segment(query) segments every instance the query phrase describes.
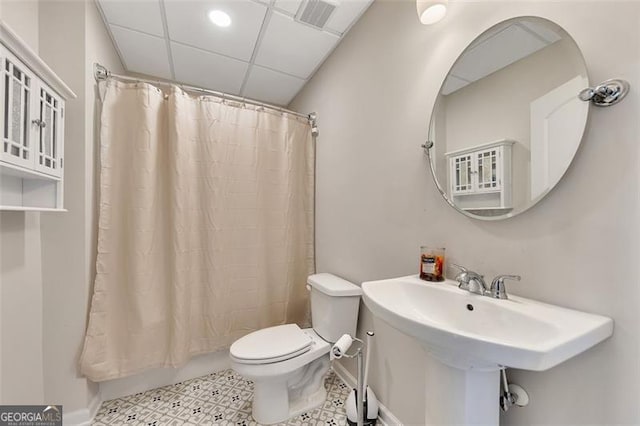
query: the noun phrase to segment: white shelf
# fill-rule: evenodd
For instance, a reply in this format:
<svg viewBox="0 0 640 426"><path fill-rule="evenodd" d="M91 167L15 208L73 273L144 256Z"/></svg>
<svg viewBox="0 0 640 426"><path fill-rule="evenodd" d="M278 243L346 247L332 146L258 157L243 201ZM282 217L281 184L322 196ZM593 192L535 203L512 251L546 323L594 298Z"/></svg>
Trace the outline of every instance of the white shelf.
<svg viewBox="0 0 640 426"><path fill-rule="evenodd" d="M32 207L16 206L4 206L0 205L0 211L9 211L40 212L67 212L67 209L51 208Z"/></svg>
<svg viewBox="0 0 640 426"><path fill-rule="evenodd" d="M467 211L493 211L491 210L500 211L508 211L512 210L512 207L478 207L474 208L473 207L469 208L462 208L462 210Z"/></svg>
<svg viewBox="0 0 640 426"><path fill-rule="evenodd" d="M444 153L445 157L449 157L456 156L463 154L471 153L489 149L494 148L500 146L512 146L515 142L514 140L506 139L499 139L497 140L470 147L460 149Z"/></svg>
<svg viewBox="0 0 640 426"><path fill-rule="evenodd" d="M41 179L53 181L60 181L63 180L59 177L49 175L41 172L28 169L8 163L0 161L0 175L11 176L27 179Z"/></svg>
<svg viewBox="0 0 640 426"><path fill-rule="evenodd" d="M503 190L499 189L493 189L489 190L483 189L485 190L478 190L474 192L462 192L453 194L454 197L461 196L461 197L474 196L481 196L487 194L498 194Z"/></svg>

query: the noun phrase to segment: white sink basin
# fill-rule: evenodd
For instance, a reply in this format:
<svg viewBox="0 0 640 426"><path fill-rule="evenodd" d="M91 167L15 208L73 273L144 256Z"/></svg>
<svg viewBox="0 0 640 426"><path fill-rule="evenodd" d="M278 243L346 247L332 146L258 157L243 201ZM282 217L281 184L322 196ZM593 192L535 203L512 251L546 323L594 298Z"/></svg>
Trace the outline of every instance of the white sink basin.
<svg viewBox="0 0 640 426"><path fill-rule="evenodd" d="M458 288L454 281L432 283L421 280L416 276L404 277L363 283L364 302L373 314L397 329L419 340L427 352L442 362L456 369L490 371L505 367L539 371L551 368L579 354L612 335L614 322L609 318L560 307L510 295L508 300L501 300L473 294Z"/></svg>

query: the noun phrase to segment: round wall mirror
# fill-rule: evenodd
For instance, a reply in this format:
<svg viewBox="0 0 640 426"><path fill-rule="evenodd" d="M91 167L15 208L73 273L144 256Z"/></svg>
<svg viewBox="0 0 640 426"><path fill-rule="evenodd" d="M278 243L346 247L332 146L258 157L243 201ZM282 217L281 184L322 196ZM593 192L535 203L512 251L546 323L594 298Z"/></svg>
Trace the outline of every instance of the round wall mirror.
<svg viewBox="0 0 640 426"><path fill-rule="evenodd" d="M587 120L589 103L578 99L578 93L589 85L585 61L576 43L562 28L550 21L536 17L521 17L499 23L482 34L467 47L451 68L440 90L431 119L427 146L432 174L441 193L453 208L471 217L488 220L508 218L527 210L543 198L560 180L569 166L580 144Z"/></svg>

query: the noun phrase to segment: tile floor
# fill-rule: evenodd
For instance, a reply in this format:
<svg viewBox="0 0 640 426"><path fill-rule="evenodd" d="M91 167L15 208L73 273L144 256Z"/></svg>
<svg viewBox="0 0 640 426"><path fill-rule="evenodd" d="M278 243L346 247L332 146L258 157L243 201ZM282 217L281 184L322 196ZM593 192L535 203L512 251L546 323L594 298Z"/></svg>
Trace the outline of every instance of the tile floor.
<svg viewBox="0 0 640 426"><path fill-rule="evenodd" d="M97 426L131 425L148 426L215 425L257 426L251 415L251 403L253 392L253 383L243 378L231 370L220 372L136 394L104 402L101 406L92 425ZM308 426L330 425L334 426L347 424L344 404L350 389L334 372L330 371L324 380L327 391L327 398L324 404L320 407L289 420L285 425Z"/></svg>

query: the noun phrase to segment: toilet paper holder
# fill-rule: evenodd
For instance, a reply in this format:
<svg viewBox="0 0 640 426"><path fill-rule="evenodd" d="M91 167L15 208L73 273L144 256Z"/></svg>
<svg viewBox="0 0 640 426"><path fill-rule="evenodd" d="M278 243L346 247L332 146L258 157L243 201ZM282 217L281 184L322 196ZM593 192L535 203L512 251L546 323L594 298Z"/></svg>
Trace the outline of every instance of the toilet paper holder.
<svg viewBox="0 0 640 426"><path fill-rule="evenodd" d="M357 426L363 426L365 423L365 401L368 395L367 384L368 368L370 352L370 341L374 334L372 331L367 331L367 344L361 339L347 335L343 335L335 344L331 349L331 359L338 359L345 357L350 359L357 358L357 389L354 396L357 415ZM367 347L367 362L365 367L364 354L363 348ZM353 352L349 353L354 342L359 343ZM354 424L350 420L348 424ZM377 418L377 408L375 410ZM347 409L349 405L347 402ZM375 405L377 407L377 401Z"/></svg>
<svg viewBox="0 0 640 426"><path fill-rule="evenodd" d="M352 359L357 357L362 354L363 354L363 350L365 346L365 342L363 340L356 338L352 338L354 343L358 343L358 345L354 352L351 354L347 353L343 354L344 357Z"/></svg>
<svg viewBox="0 0 640 426"><path fill-rule="evenodd" d="M365 342L359 338L353 337L349 335L342 336L331 349L331 359L339 359L345 357L351 359L358 357L362 353L365 346ZM348 346L344 352L340 351L338 347L340 341L346 336L348 336L350 339ZM355 352L349 353L347 351L351 350L353 343L358 343L358 345L355 349ZM338 350L336 353L336 348Z"/></svg>

